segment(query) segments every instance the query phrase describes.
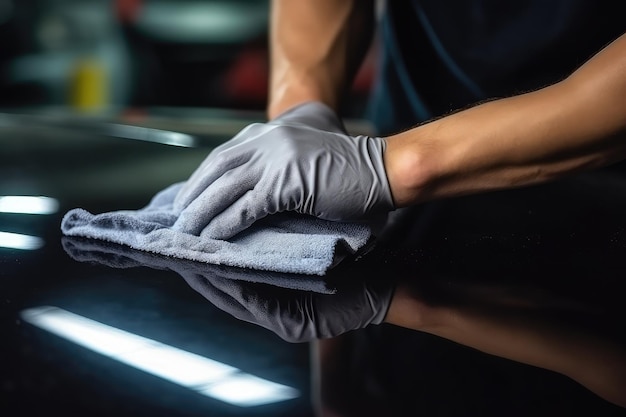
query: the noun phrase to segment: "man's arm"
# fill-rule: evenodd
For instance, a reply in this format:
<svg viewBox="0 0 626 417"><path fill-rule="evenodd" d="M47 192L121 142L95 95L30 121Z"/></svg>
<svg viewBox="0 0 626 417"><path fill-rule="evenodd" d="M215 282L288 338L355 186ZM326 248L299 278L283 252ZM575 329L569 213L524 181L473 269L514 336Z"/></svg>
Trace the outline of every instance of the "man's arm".
<svg viewBox="0 0 626 417"><path fill-rule="evenodd" d="M209 154L176 198L176 208L182 212L175 225L180 232L205 235L217 239L229 239L265 216L285 211L294 211L332 221L366 220L392 209L434 199L529 185L553 179L585 169L600 167L626 158L626 34L613 42L565 80L534 92L482 104L388 138L360 136L352 137L343 132L336 114L341 98L357 66L351 58L357 26L352 26L358 8L332 9L333 4L356 6L356 2L316 1L310 11L306 0L277 0L273 8L271 101L267 111L272 123L251 125Z"/></svg>
<svg viewBox="0 0 626 417"><path fill-rule="evenodd" d="M353 79L370 44L374 25L374 2L370 0L273 0L271 4L270 29L270 87L267 114L272 119L295 105L308 101L321 101L337 111L341 103L342 97L351 86Z"/></svg>
<svg viewBox="0 0 626 417"><path fill-rule="evenodd" d="M450 115L388 138L385 159L386 171L396 206L405 206L429 200L466 194L528 185L553 179L584 169L592 169L610 164L626 158L626 35L622 35L592 58L565 80L539 90L513 97L488 102Z"/></svg>

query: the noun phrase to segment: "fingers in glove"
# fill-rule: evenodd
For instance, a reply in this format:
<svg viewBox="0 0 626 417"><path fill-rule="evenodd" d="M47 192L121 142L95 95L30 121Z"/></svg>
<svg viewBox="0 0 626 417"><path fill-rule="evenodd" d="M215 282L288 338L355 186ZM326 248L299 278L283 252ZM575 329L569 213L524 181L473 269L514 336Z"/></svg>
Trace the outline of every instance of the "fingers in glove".
<svg viewBox="0 0 626 417"><path fill-rule="evenodd" d="M253 173L246 169L245 165L226 172L201 191L180 214L173 228L183 233L192 234L198 236L202 234L207 235L206 228L209 224L216 225L214 218L231 206L249 192L256 182ZM249 225L247 222L245 227L241 228L229 235L225 233L209 233L208 236L217 239L227 239ZM232 224L234 220L230 218L228 224Z"/></svg>
<svg viewBox="0 0 626 417"><path fill-rule="evenodd" d="M250 189L216 215L211 219L203 233L203 235L216 239L228 239L250 227L256 221L276 212L277 208L273 200L272 196L265 191L260 191L257 189Z"/></svg>
<svg viewBox="0 0 626 417"><path fill-rule="evenodd" d="M261 135L266 129L263 125L258 123L249 125L232 139L215 148L195 170L179 191L175 199L175 207L180 210L185 208L205 189L214 181L228 171L247 163L254 154L254 149L241 149L245 144Z"/></svg>

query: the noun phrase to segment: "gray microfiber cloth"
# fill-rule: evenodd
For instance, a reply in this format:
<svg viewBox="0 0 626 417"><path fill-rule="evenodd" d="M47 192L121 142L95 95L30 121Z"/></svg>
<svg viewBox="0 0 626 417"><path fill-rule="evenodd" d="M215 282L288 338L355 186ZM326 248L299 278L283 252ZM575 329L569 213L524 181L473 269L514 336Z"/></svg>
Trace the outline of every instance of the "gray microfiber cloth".
<svg viewBox="0 0 626 417"><path fill-rule="evenodd" d="M95 215L83 209L73 209L66 213L61 222L61 229L64 235L98 239L124 245L142 251L201 262L270 271L317 275L323 275L342 260L368 248L373 240L373 233L370 225L363 223L332 222L294 213L282 213L269 216L254 223L251 227L228 240L217 240L181 232L172 228L179 215L173 208L174 199L184 183L180 182L166 188L155 195L147 206L138 210L121 210Z"/></svg>
<svg viewBox="0 0 626 417"><path fill-rule="evenodd" d="M213 276L251 283L264 284L289 289L326 294L335 294L337 290L335 285L315 275L299 274L257 270L222 265L218 265L184 259L170 257L133 249L127 246L100 240L80 237L64 236L61 241L64 250L73 259L79 262L101 265L118 269L127 269L145 267L157 270L173 271L189 282L189 277L201 276L206 277Z"/></svg>

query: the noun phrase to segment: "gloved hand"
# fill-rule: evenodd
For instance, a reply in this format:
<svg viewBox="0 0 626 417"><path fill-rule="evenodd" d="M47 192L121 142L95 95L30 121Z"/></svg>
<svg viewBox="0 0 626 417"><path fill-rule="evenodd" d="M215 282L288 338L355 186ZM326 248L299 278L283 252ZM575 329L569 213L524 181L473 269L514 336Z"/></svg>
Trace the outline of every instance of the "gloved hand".
<svg viewBox="0 0 626 417"><path fill-rule="evenodd" d="M252 278L239 276L259 272L222 266L221 271L215 267L210 273L194 274L181 274L190 286L218 308L241 320L261 326L275 333L284 340L294 343L311 341L316 339L329 338L373 324L383 323L394 294L395 286L388 280L363 280L343 286L334 294L327 294L289 289L254 283Z"/></svg>
<svg viewBox="0 0 626 417"><path fill-rule="evenodd" d="M181 213L174 227L183 232L219 239L226 239L245 229L257 220L268 215L284 211L294 211L333 221L353 221L368 220L378 214L392 210L394 205L383 162L383 155L386 145L382 138L363 136L352 137L345 133L340 120L331 109L321 103L311 102L296 107L270 122L253 124L245 128L231 140L216 148L194 172L176 198L175 209Z"/></svg>

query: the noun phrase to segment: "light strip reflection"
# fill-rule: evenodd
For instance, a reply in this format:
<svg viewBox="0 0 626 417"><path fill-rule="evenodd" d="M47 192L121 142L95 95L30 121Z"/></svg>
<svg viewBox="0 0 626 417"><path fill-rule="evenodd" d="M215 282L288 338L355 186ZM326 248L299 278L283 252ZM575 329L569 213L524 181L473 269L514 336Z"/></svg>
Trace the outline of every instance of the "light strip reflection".
<svg viewBox="0 0 626 417"><path fill-rule="evenodd" d="M52 214L58 211L59 205L58 201L53 198L41 196L0 196L0 212L3 213L38 214Z"/></svg>
<svg viewBox="0 0 626 417"><path fill-rule="evenodd" d="M183 386L202 394L238 406L254 406L287 400L298 397L300 393L296 389L251 375L229 365L106 325L59 308L50 306L43 306L23 310L20 315L23 320L82 346L147 372Z"/></svg>
<svg viewBox="0 0 626 417"><path fill-rule="evenodd" d="M44 240L39 237L21 234L0 231L0 247L23 250L35 250L39 249L44 246Z"/></svg>
<svg viewBox="0 0 626 417"><path fill-rule="evenodd" d="M130 139L150 142L154 142L169 145L183 147L191 147L195 146L195 140L193 136L185 133L168 131L157 129L137 126L118 124L111 124L107 126L108 128L108 133L114 136Z"/></svg>

